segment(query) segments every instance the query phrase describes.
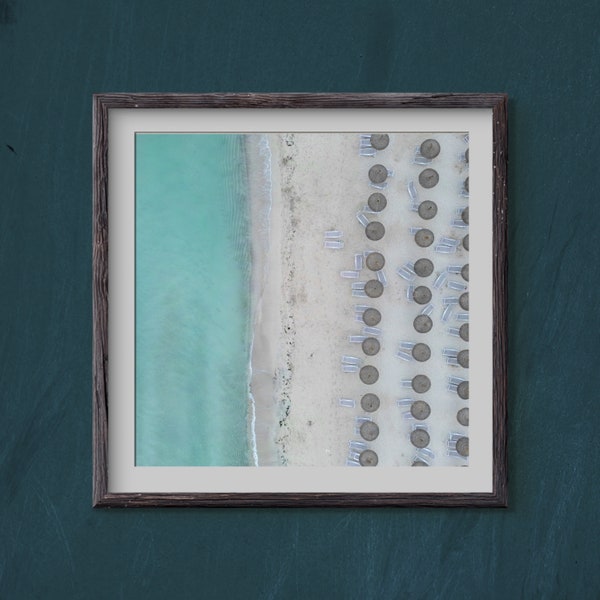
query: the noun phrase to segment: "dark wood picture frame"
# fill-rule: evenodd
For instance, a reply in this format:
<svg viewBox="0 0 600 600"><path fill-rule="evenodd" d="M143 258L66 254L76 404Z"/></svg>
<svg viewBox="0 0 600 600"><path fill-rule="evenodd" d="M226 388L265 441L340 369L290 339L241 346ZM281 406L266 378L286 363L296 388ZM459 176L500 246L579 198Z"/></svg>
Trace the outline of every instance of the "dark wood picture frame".
<svg viewBox="0 0 600 600"><path fill-rule="evenodd" d="M507 96L503 94L312 94L305 93L265 94L157 94L97 94L93 100L93 391L93 507L223 506L263 506L282 507L291 506L469 506L507 507L507 484L507 181ZM287 108L480 108L492 110L493 120L493 390L493 491L489 493L352 493L110 493L108 486L108 426L109 400L107 390L109 358L108 353L108 306L109 300L108 277L108 127L110 110L125 108Z"/></svg>

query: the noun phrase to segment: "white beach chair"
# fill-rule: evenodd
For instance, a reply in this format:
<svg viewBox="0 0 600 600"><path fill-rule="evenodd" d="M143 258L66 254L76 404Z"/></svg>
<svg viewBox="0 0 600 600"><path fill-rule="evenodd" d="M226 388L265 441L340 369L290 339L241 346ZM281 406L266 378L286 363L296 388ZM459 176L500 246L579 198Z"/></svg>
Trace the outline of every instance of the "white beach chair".
<svg viewBox="0 0 600 600"><path fill-rule="evenodd" d="M399 342L399 348L405 350L412 350L416 344L415 342L409 341L403 341Z"/></svg>
<svg viewBox="0 0 600 600"><path fill-rule="evenodd" d="M456 252L456 247L443 244L437 244L434 249L435 252L441 254L451 254Z"/></svg>
<svg viewBox="0 0 600 600"><path fill-rule="evenodd" d="M359 365L363 362L362 361L359 357L355 357L350 355L343 355L341 360L342 364Z"/></svg>
<svg viewBox="0 0 600 600"><path fill-rule="evenodd" d="M457 291L463 291L467 289L467 284L463 282L459 281L455 281L451 280L452 281L448 281L447 286L450 289Z"/></svg>
<svg viewBox="0 0 600 600"><path fill-rule="evenodd" d="M343 237L343 232L339 230L327 230L329 231L325 231L324 237L327 239L337 239Z"/></svg>
<svg viewBox="0 0 600 600"><path fill-rule="evenodd" d="M397 357L404 361L409 362L413 361L414 359L411 353L403 350L398 350L396 353L396 357Z"/></svg>
<svg viewBox="0 0 600 600"><path fill-rule="evenodd" d="M403 408L407 406L411 406L414 401L414 398L401 398L396 401L397 408L398 407Z"/></svg>
<svg viewBox="0 0 600 600"><path fill-rule="evenodd" d="M362 212L360 211L356 213L356 217L359 222L359 223L365 227L369 224L369 221L368 217Z"/></svg>
<svg viewBox="0 0 600 600"><path fill-rule="evenodd" d="M376 337L380 336L382 333L382 329L377 327L370 326L366 326L364 327L363 328L363 333L369 336L373 336Z"/></svg>
<svg viewBox="0 0 600 600"><path fill-rule="evenodd" d="M369 448L369 445L365 442L358 440L349 440L348 445L351 450L353 450L357 451L357 450L361 451Z"/></svg>
<svg viewBox="0 0 600 600"><path fill-rule="evenodd" d="M452 227L465 229L469 227L469 225L465 223L462 219L463 218L454 218L456 219L452 219L451 223Z"/></svg>
<svg viewBox="0 0 600 600"><path fill-rule="evenodd" d="M383 190L387 188L388 184L386 181L382 183L379 184L369 181L369 185L374 188L379 190Z"/></svg>
<svg viewBox="0 0 600 600"><path fill-rule="evenodd" d="M345 398L340 398L338 402L341 407L350 408L355 408L355 402L353 399Z"/></svg>
<svg viewBox="0 0 600 600"><path fill-rule="evenodd" d="M450 318L453 308L454 305L450 304L444 308L441 317L442 322L447 322Z"/></svg>
<svg viewBox="0 0 600 600"><path fill-rule="evenodd" d="M455 305L459 303L459 298L457 297L443 297L442 300L442 305L445 306L451 305Z"/></svg>
<svg viewBox="0 0 600 600"><path fill-rule="evenodd" d="M413 303L414 303L414 300L413 295L415 287L414 285L411 285L407 287L406 292L406 298L408 302Z"/></svg>
<svg viewBox="0 0 600 600"><path fill-rule="evenodd" d="M441 272L434 281L433 286L434 289L441 289L446 282L448 278L448 277L447 273L443 272Z"/></svg>
<svg viewBox="0 0 600 600"><path fill-rule="evenodd" d="M361 254L355 254L354 257L354 262L355 270L359 270L359 271L363 269L364 261L363 255Z"/></svg>
<svg viewBox="0 0 600 600"><path fill-rule="evenodd" d="M361 156L370 157L374 157L376 154L376 149L370 147L364 146L366 147L361 147L359 150L359 155Z"/></svg>
<svg viewBox="0 0 600 600"><path fill-rule="evenodd" d="M451 327L447 329L447 333L450 335L457 337L460 337L460 333L459 328L453 327Z"/></svg>
<svg viewBox="0 0 600 600"><path fill-rule="evenodd" d="M330 249L343 249L344 247L344 242L340 240L325 240L324 245L325 248Z"/></svg>
<svg viewBox="0 0 600 600"><path fill-rule="evenodd" d="M454 316L457 321L468 322L469 320L469 313L465 312L460 312L462 313L458 313Z"/></svg>
<svg viewBox="0 0 600 600"><path fill-rule="evenodd" d="M355 281L351 283L351 289L356 290L364 290L364 289L366 282L362 281Z"/></svg>
<svg viewBox="0 0 600 600"><path fill-rule="evenodd" d="M420 314L428 316L434 311L434 307L433 304L427 304L420 312Z"/></svg>
<svg viewBox="0 0 600 600"><path fill-rule="evenodd" d="M352 289L352 296L355 297L366 298L368 297L364 289L365 288L361 289Z"/></svg>
<svg viewBox="0 0 600 600"><path fill-rule="evenodd" d="M385 287L387 286L387 278L383 269L381 269L375 273L378 281Z"/></svg>
<svg viewBox="0 0 600 600"><path fill-rule="evenodd" d="M357 365L342 364L342 372L347 373L355 373L359 371L359 366Z"/></svg>
<svg viewBox="0 0 600 600"><path fill-rule="evenodd" d="M360 275L359 271L351 270L347 270L349 271L340 271L340 275L342 278L349 279L357 279Z"/></svg>
<svg viewBox="0 0 600 600"><path fill-rule="evenodd" d="M363 335L350 335L347 340L351 343L362 343L366 338L367 340L367 336Z"/></svg>
<svg viewBox="0 0 600 600"><path fill-rule="evenodd" d="M411 282L416 278L416 274L413 269L414 267L414 263L407 263L399 268L395 272L401 277L407 281Z"/></svg>
<svg viewBox="0 0 600 600"><path fill-rule="evenodd" d="M462 270L462 265L448 265L446 269L447 272L453 274L460 274Z"/></svg>

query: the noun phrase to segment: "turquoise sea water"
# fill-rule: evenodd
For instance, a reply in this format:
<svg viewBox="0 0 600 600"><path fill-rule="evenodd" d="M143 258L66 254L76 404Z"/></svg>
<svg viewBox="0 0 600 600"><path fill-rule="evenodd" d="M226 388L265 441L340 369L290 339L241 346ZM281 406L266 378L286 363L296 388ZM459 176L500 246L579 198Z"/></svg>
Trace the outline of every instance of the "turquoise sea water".
<svg viewBox="0 0 600 600"><path fill-rule="evenodd" d="M223 466L252 464L248 427L248 370L250 354L250 277L251 255L244 136L193 134L137 134L136 144L136 464L144 466Z"/></svg>

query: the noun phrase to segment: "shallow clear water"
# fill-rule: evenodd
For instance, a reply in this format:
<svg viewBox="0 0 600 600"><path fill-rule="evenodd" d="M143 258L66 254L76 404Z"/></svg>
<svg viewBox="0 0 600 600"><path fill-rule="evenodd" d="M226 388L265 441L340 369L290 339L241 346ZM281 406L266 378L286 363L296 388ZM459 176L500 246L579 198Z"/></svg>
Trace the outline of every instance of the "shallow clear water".
<svg viewBox="0 0 600 600"><path fill-rule="evenodd" d="M244 146L243 136L194 134L138 134L136 138L136 464L150 466L223 466L252 464L248 436L248 370L250 350L250 278L251 254Z"/></svg>

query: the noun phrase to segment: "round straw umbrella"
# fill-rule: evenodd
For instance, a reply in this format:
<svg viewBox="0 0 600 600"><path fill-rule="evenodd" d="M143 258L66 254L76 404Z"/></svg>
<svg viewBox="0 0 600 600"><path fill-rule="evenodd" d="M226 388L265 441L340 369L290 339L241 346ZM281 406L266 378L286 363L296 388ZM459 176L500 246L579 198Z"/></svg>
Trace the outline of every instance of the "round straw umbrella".
<svg viewBox="0 0 600 600"><path fill-rule="evenodd" d="M387 179L388 175L388 171L385 166L380 164L376 164L369 169L368 176L371 181L376 184L381 184Z"/></svg>
<svg viewBox="0 0 600 600"><path fill-rule="evenodd" d="M359 458L359 462L361 466L376 466L378 463L378 456L373 450L367 449L360 453Z"/></svg>
<svg viewBox="0 0 600 600"><path fill-rule="evenodd" d="M377 150L382 150L386 148L389 144L389 136L386 134L372 134L370 137L371 146Z"/></svg>
<svg viewBox="0 0 600 600"><path fill-rule="evenodd" d="M370 209L376 212L380 212L386 208L387 204L387 200L385 196L381 193L374 193L369 196L367 203Z"/></svg>
<svg viewBox="0 0 600 600"><path fill-rule="evenodd" d="M373 271L379 271L384 267L385 263L385 258L381 253L377 252L372 252L367 255L366 260L366 264L367 268Z"/></svg>
<svg viewBox="0 0 600 600"><path fill-rule="evenodd" d="M430 159L432 159L438 156L440 152L440 144L434 139L427 139L421 144L420 148L420 152L423 157Z"/></svg>
<svg viewBox="0 0 600 600"><path fill-rule="evenodd" d="M362 409L366 412L373 412L377 411L380 405L380 400L378 396L371 393L366 393L361 399L360 403Z"/></svg>

